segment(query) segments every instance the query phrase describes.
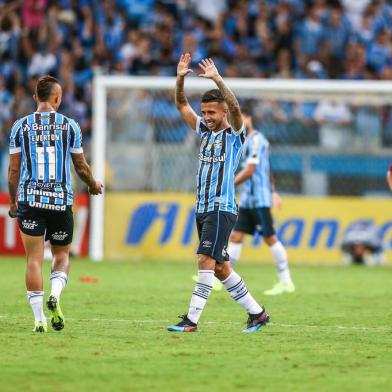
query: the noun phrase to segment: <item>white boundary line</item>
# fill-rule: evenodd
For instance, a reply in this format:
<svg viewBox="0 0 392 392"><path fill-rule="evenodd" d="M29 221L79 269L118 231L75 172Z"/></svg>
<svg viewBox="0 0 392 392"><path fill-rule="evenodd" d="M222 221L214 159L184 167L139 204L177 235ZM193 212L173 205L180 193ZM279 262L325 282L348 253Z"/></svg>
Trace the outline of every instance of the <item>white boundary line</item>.
<svg viewBox="0 0 392 392"><path fill-rule="evenodd" d="M269 323L270 326L287 328L326 329L348 330L369 331L374 331L383 332L392 331L392 327L382 327L384 326L377 327L355 326L334 325L330 326L326 325L318 325L296 324L290 324L274 323ZM74 321L89 322L93 321L102 322L123 323L134 324L167 323L171 320L163 319L150 320L126 319L119 319L97 318L67 318L67 320ZM228 321L205 321L201 324L221 324L240 325L245 324L242 322ZM0 315L0 319L9 320L16 320L27 319L27 316L15 315L16 316L5 314L7 315Z"/></svg>

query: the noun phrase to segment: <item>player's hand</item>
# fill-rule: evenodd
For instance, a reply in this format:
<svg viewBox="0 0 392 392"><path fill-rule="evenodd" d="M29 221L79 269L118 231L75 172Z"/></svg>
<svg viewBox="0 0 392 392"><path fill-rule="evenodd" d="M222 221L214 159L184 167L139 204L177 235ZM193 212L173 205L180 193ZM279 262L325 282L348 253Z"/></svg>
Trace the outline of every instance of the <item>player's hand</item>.
<svg viewBox="0 0 392 392"><path fill-rule="evenodd" d="M11 218L16 218L17 204L15 203L11 203L10 206L8 214Z"/></svg>
<svg viewBox="0 0 392 392"><path fill-rule="evenodd" d="M392 167L390 167L387 173L386 180L387 178L387 183L390 190L392 191Z"/></svg>
<svg viewBox="0 0 392 392"><path fill-rule="evenodd" d="M272 194L272 207L278 209L278 210L281 209L282 205L282 200L279 194L280 193L278 193L274 191Z"/></svg>
<svg viewBox="0 0 392 392"><path fill-rule="evenodd" d="M103 184L101 182L97 181L92 185L93 186L88 187L88 190L89 194L94 195L102 194Z"/></svg>
<svg viewBox="0 0 392 392"><path fill-rule="evenodd" d="M218 71L212 59L208 58L209 59L203 59L199 64L200 68L202 69L204 73L200 74L199 76L204 78L208 78L214 80L214 79L219 77L220 76Z"/></svg>
<svg viewBox="0 0 392 392"><path fill-rule="evenodd" d="M177 66L177 76L185 76L190 73L193 72L189 67L189 66L191 62L191 55L188 53L186 53L181 55L179 62Z"/></svg>

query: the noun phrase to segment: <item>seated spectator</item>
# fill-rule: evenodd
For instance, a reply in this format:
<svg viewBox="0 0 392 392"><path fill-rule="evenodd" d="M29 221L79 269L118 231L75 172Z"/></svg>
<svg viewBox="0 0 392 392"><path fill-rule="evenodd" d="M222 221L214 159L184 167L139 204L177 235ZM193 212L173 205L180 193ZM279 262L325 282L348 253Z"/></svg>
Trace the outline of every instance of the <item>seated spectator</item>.
<svg viewBox="0 0 392 392"><path fill-rule="evenodd" d="M358 222L349 227L344 236L341 245L341 249L343 253L343 261L347 264L368 265L378 265L384 263L384 249L383 244L377 230L377 227L371 222L362 221L364 222Z"/></svg>

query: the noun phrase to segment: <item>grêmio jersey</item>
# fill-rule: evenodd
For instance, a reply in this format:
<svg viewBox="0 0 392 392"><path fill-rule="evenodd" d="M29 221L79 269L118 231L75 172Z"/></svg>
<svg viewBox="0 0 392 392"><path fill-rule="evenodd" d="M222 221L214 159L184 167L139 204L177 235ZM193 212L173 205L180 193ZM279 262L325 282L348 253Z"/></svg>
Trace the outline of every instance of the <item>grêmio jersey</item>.
<svg viewBox="0 0 392 392"><path fill-rule="evenodd" d="M72 119L54 111L49 112L36 112L19 119L14 124L11 130L9 148L9 154L21 153L21 171L17 198L17 202L26 202L32 207L40 208L58 211L62 211L73 204L73 193L71 181L71 153L82 153L82 135L79 125Z"/></svg>
<svg viewBox="0 0 392 392"><path fill-rule="evenodd" d="M245 140L245 129L243 125L240 130L235 131L231 126L217 132L213 132L207 127L202 118L198 116L196 126L196 130L200 139L199 161L196 179L197 184L196 205L196 213L204 213L218 210L237 214L237 204L235 198L234 176L240 160L242 147Z"/></svg>
<svg viewBox="0 0 392 392"><path fill-rule="evenodd" d="M269 145L268 141L261 132L254 130L248 134L244 147L243 158L242 156L244 167L248 164L252 164L256 165L256 168L252 175L242 183L242 188L240 198L240 207L247 208L271 207L272 203L272 197L270 179Z"/></svg>

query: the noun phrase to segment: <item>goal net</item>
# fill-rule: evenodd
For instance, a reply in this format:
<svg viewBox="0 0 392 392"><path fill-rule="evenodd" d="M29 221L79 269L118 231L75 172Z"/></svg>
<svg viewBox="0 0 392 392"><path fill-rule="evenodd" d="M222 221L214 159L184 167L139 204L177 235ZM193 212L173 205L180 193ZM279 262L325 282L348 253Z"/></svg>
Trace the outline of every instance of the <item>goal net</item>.
<svg viewBox="0 0 392 392"><path fill-rule="evenodd" d="M237 96L241 105L245 105L252 110L255 128L262 132L271 143L271 164L277 189L281 192L296 195L335 195L364 196L386 194L385 175L392 153L392 82L376 81L286 80L227 79L228 84ZM93 132L90 152L94 176L105 181L105 197L91 199L90 256L97 260L102 258L105 230L104 214L105 201L109 194L123 192L173 192L194 193L198 146L195 135L182 120L174 104L175 78L110 76L97 75L94 80L93 123ZM185 89L189 102L198 114L200 93L215 87L213 82L195 77L188 77L185 82Z"/></svg>

